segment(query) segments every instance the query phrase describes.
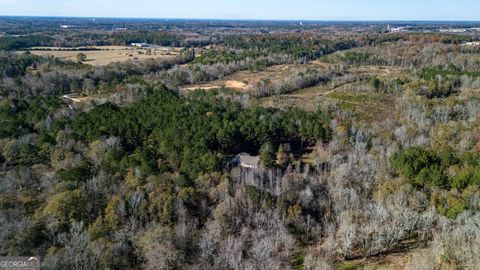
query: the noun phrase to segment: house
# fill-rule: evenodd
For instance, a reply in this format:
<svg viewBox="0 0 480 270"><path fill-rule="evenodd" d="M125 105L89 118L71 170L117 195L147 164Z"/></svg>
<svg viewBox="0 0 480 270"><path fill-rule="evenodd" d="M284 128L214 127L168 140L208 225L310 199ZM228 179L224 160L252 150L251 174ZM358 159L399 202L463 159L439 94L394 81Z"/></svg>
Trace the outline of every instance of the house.
<svg viewBox="0 0 480 270"><path fill-rule="evenodd" d="M246 153L240 153L234 158L233 158L231 163L235 165L237 165L244 168L256 169L257 168L260 166L260 160L259 156L252 156Z"/></svg>

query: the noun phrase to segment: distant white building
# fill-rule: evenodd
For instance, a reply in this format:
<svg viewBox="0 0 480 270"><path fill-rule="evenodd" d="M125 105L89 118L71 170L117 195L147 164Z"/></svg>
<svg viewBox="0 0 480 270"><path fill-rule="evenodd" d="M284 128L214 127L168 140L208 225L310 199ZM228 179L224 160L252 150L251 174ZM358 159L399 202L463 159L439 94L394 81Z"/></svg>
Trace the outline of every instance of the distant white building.
<svg viewBox="0 0 480 270"><path fill-rule="evenodd" d="M439 31L443 33L462 33L467 32L467 29L463 28L450 28L446 29L440 29Z"/></svg>
<svg viewBox="0 0 480 270"><path fill-rule="evenodd" d="M387 25L387 31L390 32L400 32L405 31L406 27L392 27L389 25Z"/></svg>
<svg viewBox="0 0 480 270"><path fill-rule="evenodd" d="M131 46L139 48L146 48L151 46L147 43L131 43Z"/></svg>
<svg viewBox="0 0 480 270"><path fill-rule="evenodd" d="M466 46L480 46L480 41L475 41L473 42L467 42L461 45Z"/></svg>
<svg viewBox="0 0 480 270"><path fill-rule="evenodd" d="M404 31L406 27L393 27L395 28L391 28L391 32L399 32Z"/></svg>

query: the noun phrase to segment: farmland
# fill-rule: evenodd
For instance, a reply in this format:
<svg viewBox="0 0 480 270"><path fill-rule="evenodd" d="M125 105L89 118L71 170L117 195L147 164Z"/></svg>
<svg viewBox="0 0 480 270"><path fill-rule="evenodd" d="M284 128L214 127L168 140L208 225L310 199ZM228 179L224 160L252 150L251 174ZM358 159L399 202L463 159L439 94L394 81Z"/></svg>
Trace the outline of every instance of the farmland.
<svg viewBox="0 0 480 270"><path fill-rule="evenodd" d="M115 62L121 62L130 60L133 61L139 61L149 59L166 59L175 57L182 48L173 48L165 47L146 49L148 48L136 48L129 46L93 46L85 48L80 47L78 48L56 47L33 47L29 50L32 54L47 57L52 56L60 59L72 61L77 61L77 55L80 53L86 55L86 59L83 63L94 66L100 66L109 64Z"/></svg>

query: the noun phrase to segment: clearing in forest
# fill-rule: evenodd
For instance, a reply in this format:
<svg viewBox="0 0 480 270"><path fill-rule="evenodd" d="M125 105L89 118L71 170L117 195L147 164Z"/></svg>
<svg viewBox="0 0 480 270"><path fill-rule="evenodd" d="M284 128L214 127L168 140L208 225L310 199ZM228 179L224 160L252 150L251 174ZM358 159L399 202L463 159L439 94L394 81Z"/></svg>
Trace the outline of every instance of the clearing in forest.
<svg viewBox="0 0 480 270"><path fill-rule="evenodd" d="M121 62L129 60L140 60L151 59L172 58L179 54L180 48L166 47L144 48L136 48L128 46L94 46L90 47L69 48L61 47L33 47L29 49L32 54L43 56L52 56L61 59L73 61L77 62L77 55L80 53L86 55L86 60L82 63L96 66L100 66L109 64L115 62Z"/></svg>
<svg viewBox="0 0 480 270"><path fill-rule="evenodd" d="M326 69L325 64L318 62L312 62L305 64L294 64L276 65L268 67L261 71L257 71L245 70L237 72L214 81L185 86L183 90L191 91L199 89L208 90L222 88L227 88L239 91L247 91L254 87L263 80L278 81L285 79L298 71L310 68L321 69Z"/></svg>

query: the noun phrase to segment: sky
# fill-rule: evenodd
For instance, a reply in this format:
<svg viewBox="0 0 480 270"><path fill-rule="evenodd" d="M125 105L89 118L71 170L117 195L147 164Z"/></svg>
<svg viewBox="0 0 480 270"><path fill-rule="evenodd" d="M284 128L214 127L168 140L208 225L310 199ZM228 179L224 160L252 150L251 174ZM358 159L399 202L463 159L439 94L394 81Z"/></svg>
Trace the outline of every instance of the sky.
<svg viewBox="0 0 480 270"><path fill-rule="evenodd" d="M244 0L143 0L136 1L127 0L0 0L0 15L43 16L105 17L178 18L213 19L240 19L293 20L457 20L480 21L480 0L398 0L394 1L380 0Z"/></svg>

